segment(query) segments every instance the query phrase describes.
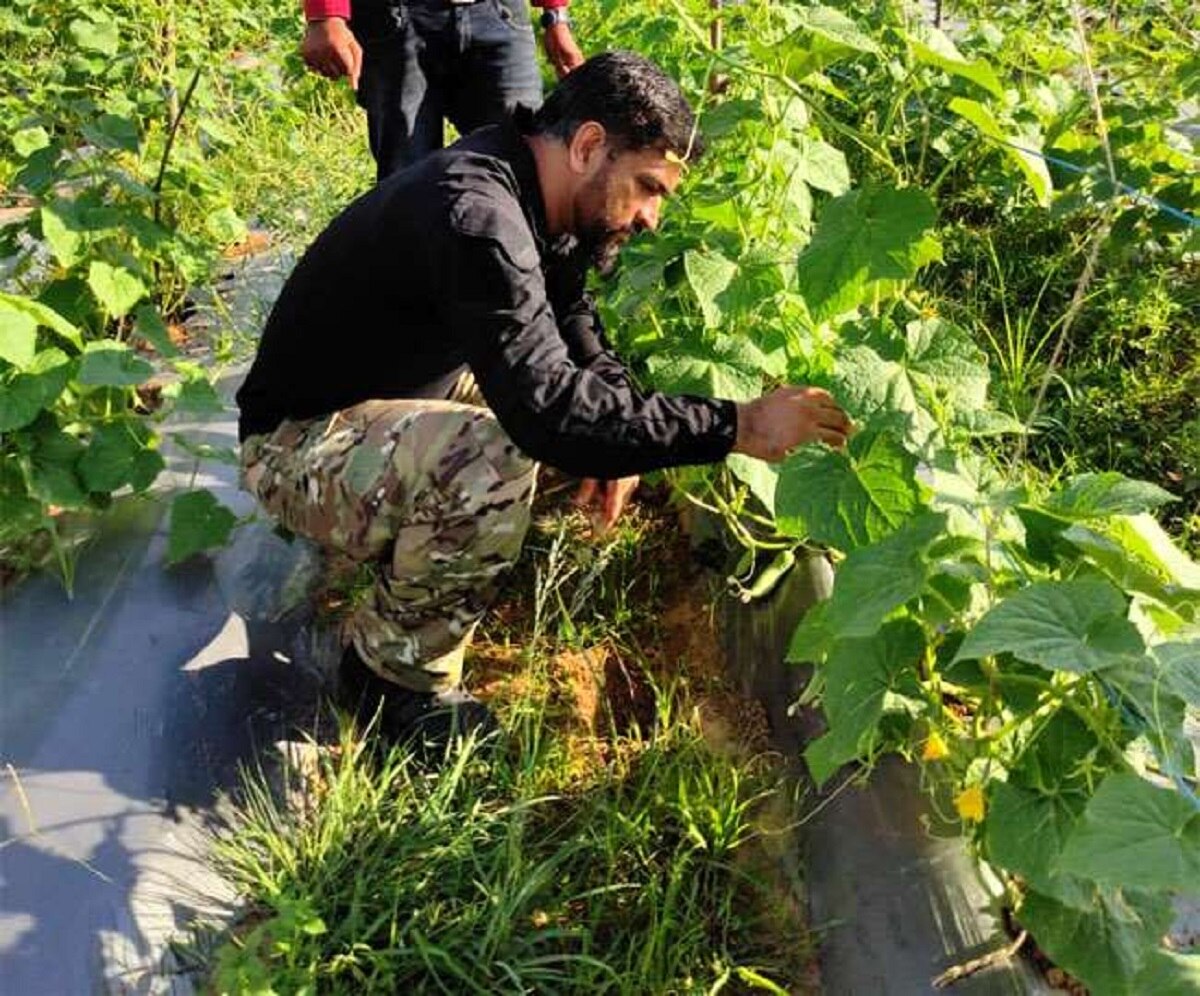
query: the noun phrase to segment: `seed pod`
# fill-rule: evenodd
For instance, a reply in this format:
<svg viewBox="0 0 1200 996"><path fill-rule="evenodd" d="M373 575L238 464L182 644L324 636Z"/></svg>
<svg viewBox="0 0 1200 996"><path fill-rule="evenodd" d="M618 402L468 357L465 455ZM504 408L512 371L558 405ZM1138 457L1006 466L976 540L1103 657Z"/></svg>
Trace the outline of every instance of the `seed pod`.
<svg viewBox="0 0 1200 996"><path fill-rule="evenodd" d="M753 585L743 591L740 596L741 602L746 603L768 596L795 564L796 558L794 550L790 548L781 551L767 566L756 579Z"/></svg>

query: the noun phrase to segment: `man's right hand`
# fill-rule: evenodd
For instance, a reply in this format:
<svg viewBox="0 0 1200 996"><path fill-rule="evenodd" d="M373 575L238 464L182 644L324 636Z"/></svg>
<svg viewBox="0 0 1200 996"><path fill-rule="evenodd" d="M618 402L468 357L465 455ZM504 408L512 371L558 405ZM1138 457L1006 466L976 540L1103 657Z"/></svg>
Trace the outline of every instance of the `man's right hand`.
<svg viewBox="0 0 1200 996"><path fill-rule="evenodd" d="M309 22L301 47L302 57L310 69L330 79L336 79L347 76L353 89L357 90L362 64L362 49L343 18L333 17Z"/></svg>
<svg viewBox="0 0 1200 996"><path fill-rule="evenodd" d="M834 448L842 449L854 425L827 391L812 387L784 386L754 401L737 404L738 426L734 451L770 462L780 461L798 446L806 443L823 442Z"/></svg>

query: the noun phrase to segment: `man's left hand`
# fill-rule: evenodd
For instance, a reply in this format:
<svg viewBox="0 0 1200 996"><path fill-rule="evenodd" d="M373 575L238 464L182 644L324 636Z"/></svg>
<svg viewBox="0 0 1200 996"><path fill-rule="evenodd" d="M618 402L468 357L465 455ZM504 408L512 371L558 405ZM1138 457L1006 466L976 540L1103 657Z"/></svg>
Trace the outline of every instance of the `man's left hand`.
<svg viewBox="0 0 1200 996"><path fill-rule="evenodd" d="M569 25L565 23L557 23L545 29L543 39L545 52L558 77L562 78L585 61L584 55L573 38Z"/></svg>
<svg viewBox="0 0 1200 996"><path fill-rule="evenodd" d="M639 477L634 476L615 480L600 480L589 478L582 481L574 502L578 507L593 510L593 520L599 532L607 531L617 522L628 501L639 484Z"/></svg>

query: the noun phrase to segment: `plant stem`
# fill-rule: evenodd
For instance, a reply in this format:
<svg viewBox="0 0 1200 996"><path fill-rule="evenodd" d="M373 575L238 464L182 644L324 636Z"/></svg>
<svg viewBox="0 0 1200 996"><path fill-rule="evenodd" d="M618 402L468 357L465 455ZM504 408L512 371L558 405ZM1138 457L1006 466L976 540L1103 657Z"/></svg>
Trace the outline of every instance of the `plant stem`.
<svg viewBox="0 0 1200 996"><path fill-rule="evenodd" d="M200 79L202 67L197 66L187 89L179 106L178 112L172 118L153 188L154 199L153 219L157 225L161 219L161 194L165 173L179 128Z"/></svg>

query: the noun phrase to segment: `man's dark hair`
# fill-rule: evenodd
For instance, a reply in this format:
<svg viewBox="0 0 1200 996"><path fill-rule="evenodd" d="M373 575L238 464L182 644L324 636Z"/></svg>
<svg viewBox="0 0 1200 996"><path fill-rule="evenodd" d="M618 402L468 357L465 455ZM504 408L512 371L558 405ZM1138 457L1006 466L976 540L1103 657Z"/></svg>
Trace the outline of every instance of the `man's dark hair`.
<svg viewBox="0 0 1200 996"><path fill-rule="evenodd" d="M637 54L625 51L611 51L594 56L570 73L555 86L542 106L524 122L526 133L551 136L568 142L583 123L593 121L602 125L618 147L634 151L656 146L691 162L699 157L703 147L692 110L676 83L651 61Z"/></svg>

